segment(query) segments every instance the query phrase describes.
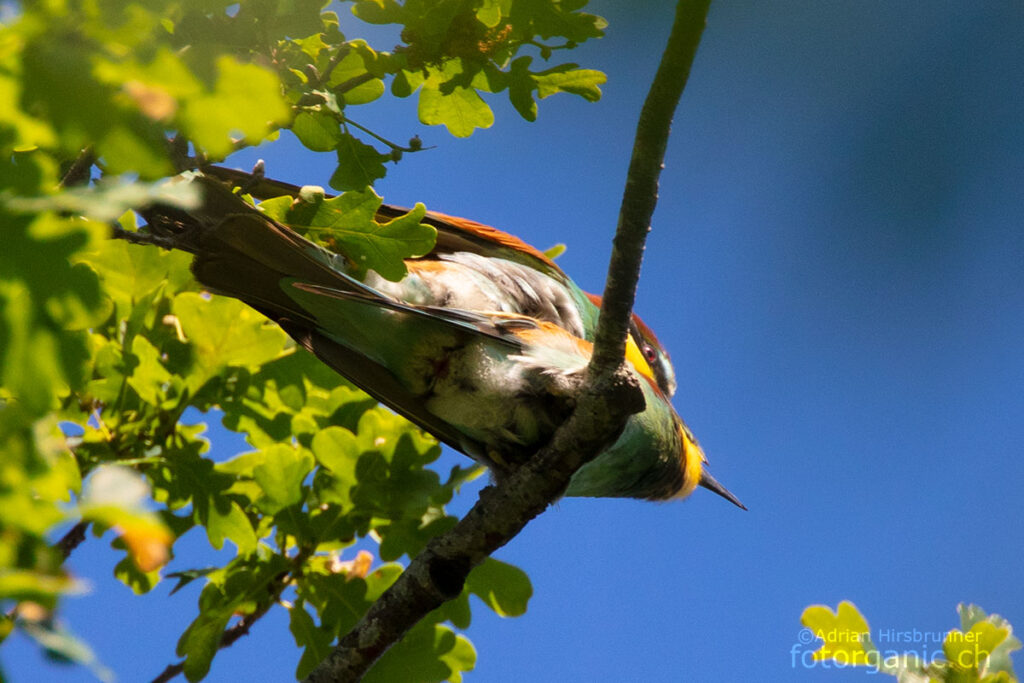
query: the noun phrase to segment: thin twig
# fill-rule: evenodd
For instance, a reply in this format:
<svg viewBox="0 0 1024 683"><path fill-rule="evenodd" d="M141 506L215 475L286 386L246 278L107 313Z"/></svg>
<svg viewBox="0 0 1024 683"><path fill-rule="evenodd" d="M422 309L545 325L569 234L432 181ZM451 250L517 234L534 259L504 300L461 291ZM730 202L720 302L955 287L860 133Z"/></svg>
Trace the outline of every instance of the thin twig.
<svg viewBox="0 0 1024 683"><path fill-rule="evenodd" d="M413 152L422 151L429 148L417 147L403 146L393 142L381 136L370 129L354 121L347 116L343 116L340 121L346 125L350 125L368 134L389 147L393 150L404 152Z"/></svg>
<svg viewBox="0 0 1024 683"><path fill-rule="evenodd" d="M276 604L280 601L283 591L291 584L293 577L301 575L305 562L314 553L314 548L308 547L300 550L294 557L290 558L293 569L278 574L267 586L267 590L273 596L251 613L245 616L237 623L223 632L218 646L218 650L229 647L242 637L247 635L254 624L260 619ZM166 683L184 671L185 662L181 661L167 666L151 683Z"/></svg>
<svg viewBox="0 0 1024 683"><path fill-rule="evenodd" d="M224 631L217 649L223 649L230 646L240 638L247 635L254 624L268 612L273 603L269 603L264 607L244 617L234 625ZM157 676L150 683L166 683L182 673L186 662L182 661L169 665Z"/></svg>
<svg viewBox="0 0 1024 683"><path fill-rule="evenodd" d="M430 611L460 594L468 571L514 537L526 524L562 494L576 470L600 452L616 436L630 414L643 409L643 399L633 379L622 367L625 341L646 235L657 196L657 183L673 113L684 86L704 25L710 0L679 0L670 38L641 115L624 195L594 351L575 412L556 432L551 441L517 471L481 492L478 502L453 529L433 539L352 629L306 679L307 683L357 682L380 656Z"/></svg>
<svg viewBox="0 0 1024 683"><path fill-rule="evenodd" d="M343 95L349 91L359 86L374 80L378 78L369 72L365 72L344 81L333 89L334 94Z"/></svg>
<svg viewBox="0 0 1024 683"><path fill-rule="evenodd" d="M62 188L72 187L85 184L90 179L90 170L96 160L92 146L86 146L68 168L59 183Z"/></svg>
<svg viewBox="0 0 1024 683"><path fill-rule="evenodd" d="M178 249L182 248L178 240L173 239L144 232L126 230L117 225L112 225L111 230L111 237L115 239L122 239L132 244L153 245L167 250Z"/></svg>
<svg viewBox="0 0 1024 683"><path fill-rule="evenodd" d="M165 683L171 680L183 672L184 668L184 661L183 661L167 666L164 671L152 680L151 683Z"/></svg>
<svg viewBox="0 0 1024 683"><path fill-rule="evenodd" d="M85 540L89 522L83 521L79 521L55 544L55 548L60 551L65 561L75 549Z"/></svg>
<svg viewBox="0 0 1024 683"><path fill-rule="evenodd" d="M710 0L678 0L674 22L666 48L640 114L616 231L595 339L595 348L589 367L593 372L602 367L619 365L624 355L630 313L633 306L645 242L658 196L658 182L675 109L687 81L706 21Z"/></svg>
<svg viewBox="0 0 1024 683"><path fill-rule="evenodd" d="M347 44L340 46L331 57L323 72L319 76L318 86L325 84L329 79L334 69L351 51L351 46Z"/></svg>

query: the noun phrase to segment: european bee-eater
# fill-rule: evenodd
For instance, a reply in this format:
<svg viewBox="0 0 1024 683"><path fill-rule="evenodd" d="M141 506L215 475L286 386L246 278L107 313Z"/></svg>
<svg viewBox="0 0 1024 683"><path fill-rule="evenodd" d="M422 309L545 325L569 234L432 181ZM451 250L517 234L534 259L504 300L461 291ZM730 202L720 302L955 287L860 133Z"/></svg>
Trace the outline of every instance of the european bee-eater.
<svg viewBox="0 0 1024 683"><path fill-rule="evenodd" d="M193 273L210 290L240 299L279 324L295 340L360 388L452 447L489 466L499 477L539 450L571 411L592 347L589 339L596 324L599 300L582 292L549 258L517 238L487 226L435 213L424 220L438 228L437 246L426 256L405 260L410 274L396 284L369 272L362 280L355 278L344 258L306 239L242 201L219 182L199 175L192 182L203 191L203 203L188 214L158 206L144 212L151 230L194 254ZM627 344L627 367L635 374L646 401L645 409L629 418L619 439L575 474L565 495L663 500L688 496L699 484L744 507L706 471L704 451L668 402L675 383L667 357L647 327L635 317Z"/></svg>
<svg viewBox="0 0 1024 683"><path fill-rule="evenodd" d="M430 252L406 262L410 274L399 282L390 282L371 271L364 282L406 303L461 308L478 311L497 311L521 314L554 323L575 335L592 342L596 328L601 297L583 291L545 254L514 236L475 221L431 211L421 221L437 229L437 239ZM668 355L648 326L634 312L630 328L638 351L649 364L662 391L671 398L676 389L674 370ZM212 167L210 172L231 183L244 186L246 192L260 200L286 195L297 199L304 193L301 187L221 167ZM377 210L378 218L389 220L405 214L407 209L384 204Z"/></svg>

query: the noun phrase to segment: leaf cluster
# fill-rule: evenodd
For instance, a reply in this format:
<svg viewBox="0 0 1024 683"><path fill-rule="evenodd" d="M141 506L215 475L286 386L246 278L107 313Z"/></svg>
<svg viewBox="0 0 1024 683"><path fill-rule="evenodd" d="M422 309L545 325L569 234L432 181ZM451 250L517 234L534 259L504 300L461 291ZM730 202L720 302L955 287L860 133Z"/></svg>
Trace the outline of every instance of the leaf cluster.
<svg viewBox="0 0 1024 683"><path fill-rule="evenodd" d="M813 654L814 661L832 660L844 666L863 666L897 678L900 683L1015 683L1018 679L1014 671L1010 654L1021 648L1021 641L1013 635L1013 628L1007 620L996 614L988 614L977 605L960 604L957 609L960 616L960 628L951 629L941 644L941 656L930 658L919 653L882 652L872 641L867 621L852 603L843 600L834 611L823 605L813 605L804 610L800 622L824 643Z"/></svg>
<svg viewBox="0 0 1024 683"><path fill-rule="evenodd" d="M405 154L425 149L417 137L400 146L351 118L352 110L386 95L418 98L419 120L463 137L494 122L489 96L506 91L515 110L532 121L538 100L561 91L597 100L604 74L551 59L561 51L602 34L604 20L582 12L579 0L362 0L348 4L357 20L393 27L399 44L386 50L346 34L324 0L96 0L23 2L0 31L0 135L0 546L0 641L19 627L56 658L97 665L86 647L60 626L59 598L82 589L62 563L73 542L53 543L55 532L81 521L125 553L114 574L138 593L154 589L180 535L199 527L216 549L230 541L236 556L221 567L175 567L180 581L204 580L198 615L178 645L190 681L204 676L215 652L276 604L287 604L296 641L305 651L297 671L301 676L398 573L398 561L454 522L443 507L477 468L456 468L442 476L428 468L440 454L438 444L326 369L253 310L197 290L185 255L109 240L110 230L137 231L133 209L159 198L187 209L196 200L185 189L157 181L291 131L307 149L337 156L330 184L346 194L265 201L260 208L390 279L405 275L402 259L430 249L433 231L420 223L424 207L386 222L375 215L381 200L369 187ZM530 584L521 571L491 560L472 573L464 594L415 630L377 666L384 681L389 667L414 667L441 681L473 666L473 646L454 630L468 627L470 593L505 616L524 611ZM232 457L213 456L198 414L207 413L245 436L252 450ZM340 558L370 541L378 567Z"/></svg>

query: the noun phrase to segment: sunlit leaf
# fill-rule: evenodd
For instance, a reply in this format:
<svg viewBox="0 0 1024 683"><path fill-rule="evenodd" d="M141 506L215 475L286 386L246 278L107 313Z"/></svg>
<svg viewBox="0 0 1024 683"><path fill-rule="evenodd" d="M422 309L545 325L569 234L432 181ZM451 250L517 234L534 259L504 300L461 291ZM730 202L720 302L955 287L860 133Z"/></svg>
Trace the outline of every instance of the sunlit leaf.
<svg viewBox="0 0 1024 683"><path fill-rule="evenodd" d="M1004 673L1015 678L1011 654L1022 648L1022 643L1013 633L1013 628L1009 621L997 614L988 614L978 605L961 603L957 608L961 618L961 629L970 633L980 623L988 623L997 629L1006 631L1007 635L1003 641L991 649L988 653L985 671L989 673Z"/></svg>
<svg viewBox="0 0 1024 683"><path fill-rule="evenodd" d="M133 182L122 179L111 179L92 186L69 189L54 195L38 197L18 197L7 200L6 205L12 210L22 212L39 212L46 211L65 212L82 215L97 221L111 222L129 210L157 201L187 210L199 207L199 197L194 188L185 183L170 184Z"/></svg>
<svg viewBox="0 0 1024 683"><path fill-rule="evenodd" d="M832 659L839 663L847 665L874 665L877 661L877 652L870 639L870 630L865 619L851 602L842 601L835 612L825 605L816 605L806 608L801 617L801 623L817 637L825 642L813 655L816 661Z"/></svg>
<svg viewBox="0 0 1024 683"><path fill-rule="evenodd" d="M475 667L476 653L470 642L446 626L421 622L407 633L400 642L387 651L373 666L362 679L367 683L380 683L402 680L405 672L415 671L417 680L424 682L459 681L462 672L471 670Z"/></svg>
<svg viewBox="0 0 1024 683"><path fill-rule="evenodd" d="M286 335L277 325L272 325L259 313L237 300L224 297L209 297L186 291L174 297L173 309L187 338L192 344L201 371L188 376L189 385L195 390L226 366L256 365L271 360L279 355L288 339Z"/></svg>
<svg viewBox="0 0 1024 683"><path fill-rule="evenodd" d="M419 204L408 213L384 223L376 222L375 215L383 200L374 192L368 189L361 192L351 191L334 198L294 204L290 202L263 202L260 207L273 218L293 226L311 228L310 233L316 239L327 242L336 250L344 254L361 270L372 269L385 278L397 281L407 273L403 259L424 254L432 248L436 237L436 229L420 222L425 215L425 207Z"/></svg>
<svg viewBox="0 0 1024 683"><path fill-rule="evenodd" d="M230 56L222 56L217 61L217 78L213 91L186 101L179 118L195 143L206 150L212 157L223 158L232 150L231 134L237 134L249 142L259 142L277 125L287 121L289 112L282 98L279 81L272 72L259 66L243 63Z"/></svg>
<svg viewBox="0 0 1024 683"><path fill-rule="evenodd" d="M255 532L248 517L235 500L224 500L222 505L218 502L210 505L206 526L206 532L212 546L217 549L222 548L224 539L231 540L237 548L239 554L248 554L256 550L257 538Z"/></svg>
<svg viewBox="0 0 1024 683"><path fill-rule="evenodd" d="M362 49L351 51L335 68L327 85L335 91L347 105L357 105L369 103L379 98L385 92L384 83L378 78L367 79L369 75L364 56L369 48L362 44ZM359 84L356 79L366 81Z"/></svg>
<svg viewBox="0 0 1024 683"><path fill-rule="evenodd" d="M264 496L258 502L261 509L266 512L272 514L284 508L300 502L303 498L301 487L305 478L311 471L314 465L314 458L304 449L298 449L282 444L263 449L263 462L254 468L253 475L255 480L262 488Z"/></svg>
<svg viewBox="0 0 1024 683"><path fill-rule="evenodd" d="M334 633L330 630L317 626L302 604L297 604L289 610L290 618L289 629L293 635L296 643L303 651L296 672L296 679L303 679L329 654L331 643L334 639Z"/></svg>
<svg viewBox="0 0 1024 683"><path fill-rule="evenodd" d="M500 616L519 616L525 613L529 599L532 595L532 586L526 573L516 567L489 557L470 572L467 581L467 588Z"/></svg>
<svg viewBox="0 0 1024 683"><path fill-rule="evenodd" d="M375 180L382 178L386 175L384 164L390 157L348 133L343 133L336 145L338 161L337 167L330 180L330 186L340 191L351 190L361 190L373 184Z"/></svg>
<svg viewBox="0 0 1024 683"><path fill-rule="evenodd" d="M494 115L491 109L474 89L460 86L453 89L451 93L445 95L437 88L424 86L420 94L418 108L419 118L422 123L429 125L444 125L454 137L468 137L478 128L490 128L494 122Z"/></svg>
<svg viewBox="0 0 1024 683"><path fill-rule="evenodd" d="M567 92L578 95L589 101L598 101L601 96L599 85L605 83L607 79L605 74L597 70L581 69L564 69L542 73L534 76L538 92L538 96L542 99L559 92Z"/></svg>
<svg viewBox="0 0 1024 683"><path fill-rule="evenodd" d="M314 151L324 152L336 149L343 138L339 123L332 115L316 112L301 112L296 117L292 126L292 131L306 147Z"/></svg>

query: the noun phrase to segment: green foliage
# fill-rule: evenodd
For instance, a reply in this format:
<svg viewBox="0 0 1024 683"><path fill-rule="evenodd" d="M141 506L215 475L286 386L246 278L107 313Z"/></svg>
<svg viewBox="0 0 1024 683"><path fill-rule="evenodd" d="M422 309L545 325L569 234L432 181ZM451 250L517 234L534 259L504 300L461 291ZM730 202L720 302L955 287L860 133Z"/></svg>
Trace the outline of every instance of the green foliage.
<svg viewBox="0 0 1024 683"><path fill-rule="evenodd" d="M375 218L381 200L370 186L406 153L425 149L417 137L400 146L351 119L352 109L385 96L418 97L420 120L462 137L493 124L492 96L506 91L515 110L532 121L539 100L561 91L597 100L604 75L551 57L603 33L604 21L579 10L584 3L553 0L360 0L349 4L356 19L397 27L402 44L388 52L345 34L324 0L150 0L131 2L24 2L0 33L0 146L0 552L0 641L17 627L59 658L99 667L90 652L58 624L59 598L80 589L65 570L54 537L80 519L124 554L113 573L138 594L156 587L178 536L199 525L214 548L233 547L235 557L222 567L176 567L179 582L204 581L198 614L177 645L190 681L205 676L227 630L274 607L287 589L299 597L290 608L292 634L303 651L297 674L308 672L400 572L399 561L455 522L444 510L457 488L480 470L458 467L444 477L428 469L440 453L437 443L331 372L250 308L199 291L188 272L188 256L107 239L111 228L136 230L135 208L157 199L187 207L195 203L187 185L156 182L291 130L306 148L338 158L329 184L345 193L326 201L322 192L263 202L260 209L297 227L362 267L396 280L406 274L402 258L429 251L434 238L421 206L386 223ZM462 596L420 625L369 674L379 680L414 666L431 680L455 680L475 662L473 647L454 630L469 626L471 594L502 615L521 615L531 592L521 571L491 560L472 573ZM182 419L205 411L245 437L253 450L214 461L203 426ZM375 545L380 565L370 572L371 556L340 560L359 539Z"/></svg>
<svg viewBox="0 0 1024 683"><path fill-rule="evenodd" d="M408 680L412 671L422 680L444 680L458 683L462 681L461 672L473 670L476 660L476 651L468 640L447 627L439 624L432 624L425 620L413 627L403 640L383 655L363 679L369 683L386 683L399 680Z"/></svg>
<svg viewBox="0 0 1024 683"><path fill-rule="evenodd" d="M374 24L394 24L402 27L401 36L404 43L393 54L365 52L367 72L393 75L392 94L403 98L419 91L419 117L424 124L445 125L454 136L467 137L477 128L486 128L493 124L493 113L480 93L498 93L508 90L511 103L529 121L537 116L532 92L543 98L560 91L581 95L593 101L601 96L598 86L606 80L603 74L568 63L535 72L530 69L534 57L520 53L533 47L546 62L556 50L569 49L589 39L601 36L606 23L599 17L578 11L583 2L487 0L468 2L460 0L356 0L353 11L357 17ZM540 42L554 40L565 41L560 43Z"/></svg>
<svg viewBox="0 0 1024 683"><path fill-rule="evenodd" d="M960 604L957 609L961 620L960 628L949 630L942 644L942 657L927 662L915 654L880 651L871 640L869 624L852 603L843 600L834 613L828 606L816 605L805 608L800 622L824 643L813 655L814 661L833 660L842 665L864 666L895 677L902 683L1014 683L1018 680L1009 655L1022 647L1008 621L996 614L987 615L978 605Z"/></svg>
<svg viewBox="0 0 1024 683"><path fill-rule="evenodd" d="M370 187L362 191L351 191L335 198L325 199L322 194L311 196L308 201L293 202L290 197L281 197L261 202L260 207L266 214L279 221L293 226L335 250L348 256L363 275L367 269L373 269L385 278L397 281L407 274L403 258L423 255L432 248L436 237L436 228L420 223L426 212L425 206L419 203L407 214L383 223L377 222L375 216L383 201Z"/></svg>

